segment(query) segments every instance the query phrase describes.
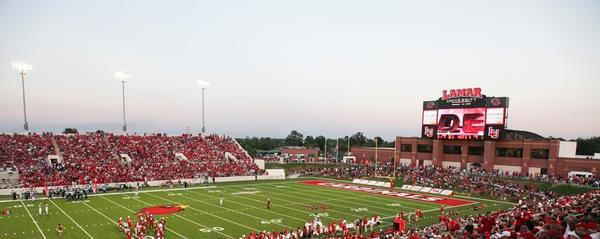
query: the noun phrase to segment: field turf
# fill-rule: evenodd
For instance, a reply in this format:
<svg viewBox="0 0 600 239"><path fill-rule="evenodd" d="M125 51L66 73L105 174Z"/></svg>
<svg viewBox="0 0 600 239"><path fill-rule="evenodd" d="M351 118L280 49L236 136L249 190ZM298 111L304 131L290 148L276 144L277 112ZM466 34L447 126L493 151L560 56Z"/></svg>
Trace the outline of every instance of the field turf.
<svg viewBox="0 0 600 239"><path fill-rule="evenodd" d="M171 205L184 205L185 209L176 213L165 215L154 215L158 219L162 217L166 218L166 238L238 238L243 234L247 235L252 231L273 231L301 227L317 213L325 225L332 220L338 221L343 218L350 222L365 216L370 217L377 213L384 219L379 228L390 229L392 219L401 209L406 215L418 208L425 212L425 218L415 223L408 224L408 227L422 226L437 222L440 205L421 201L311 185L303 182L314 179L301 178L294 180L286 180L228 183L185 188L156 188L140 191L137 198L132 192L101 194L91 196L86 200L72 202L61 198L55 198L49 202L49 215L38 215L38 204L48 202L45 198L34 201L0 201L0 211L8 207L11 215L0 215L0 238L58 238L55 227L59 222L65 226L62 238L84 239L89 238L125 238L124 233L119 232L116 222L119 217L130 216L135 224L136 212L148 207ZM457 210L463 215L477 214L509 207L510 203L499 202L485 199L461 198L475 203L457 207L446 207L446 210ZM266 210L266 198L272 199L272 210ZM484 210L473 210L480 203L487 204ZM218 205L221 194L224 198L224 206ZM323 181L334 182L329 179L318 179ZM153 239L153 233L145 239Z"/></svg>

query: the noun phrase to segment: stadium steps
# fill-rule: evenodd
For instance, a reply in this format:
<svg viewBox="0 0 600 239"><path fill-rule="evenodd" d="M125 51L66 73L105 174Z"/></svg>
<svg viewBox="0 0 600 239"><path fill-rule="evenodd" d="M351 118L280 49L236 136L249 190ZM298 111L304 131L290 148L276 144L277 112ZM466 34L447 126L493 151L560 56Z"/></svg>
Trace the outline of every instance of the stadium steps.
<svg viewBox="0 0 600 239"><path fill-rule="evenodd" d="M58 155L59 158L64 161L63 155L61 150L60 149L60 148L55 138L52 135L51 140L51 141L55 151L55 154Z"/></svg>
<svg viewBox="0 0 600 239"><path fill-rule="evenodd" d="M239 143L234 137L228 136L228 137L232 138L235 143L238 147L238 148L242 149L242 150L246 155L246 156L252 160L253 163L254 161L254 160L249 154Z"/></svg>

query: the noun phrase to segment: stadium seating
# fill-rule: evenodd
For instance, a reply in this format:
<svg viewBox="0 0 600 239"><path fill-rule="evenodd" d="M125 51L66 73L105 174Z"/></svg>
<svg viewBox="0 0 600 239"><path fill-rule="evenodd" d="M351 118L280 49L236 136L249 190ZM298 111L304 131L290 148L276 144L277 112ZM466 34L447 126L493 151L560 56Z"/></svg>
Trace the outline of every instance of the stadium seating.
<svg viewBox="0 0 600 239"><path fill-rule="evenodd" d="M17 168L20 174L20 185L12 185L23 187L68 185L73 183L80 184L160 180L188 178L194 178L206 175L213 177L250 175L261 172L248 155L231 137L218 135L198 136L187 135L169 136L161 134L143 135L117 135L106 133L91 133L87 134L53 135L49 134L12 135L0 134L0 168ZM47 156L56 153L55 144L65 163L48 163ZM127 154L132 160L128 163L120 160L120 154ZM188 160L176 160L175 153L184 155ZM233 159L226 159L225 153L235 156Z"/></svg>

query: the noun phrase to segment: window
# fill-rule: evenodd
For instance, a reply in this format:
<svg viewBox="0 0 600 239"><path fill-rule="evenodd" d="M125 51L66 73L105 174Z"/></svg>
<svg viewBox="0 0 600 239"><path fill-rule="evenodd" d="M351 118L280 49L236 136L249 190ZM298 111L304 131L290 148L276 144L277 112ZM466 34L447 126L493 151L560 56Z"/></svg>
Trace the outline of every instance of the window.
<svg viewBox="0 0 600 239"><path fill-rule="evenodd" d="M433 149L432 145L418 145L417 148L417 152L424 153L432 153Z"/></svg>
<svg viewBox="0 0 600 239"><path fill-rule="evenodd" d="M531 158L534 159L549 159L549 149L531 149Z"/></svg>
<svg viewBox="0 0 600 239"><path fill-rule="evenodd" d="M400 151L403 152L412 152L412 145L410 144L401 144Z"/></svg>
<svg viewBox="0 0 600 239"><path fill-rule="evenodd" d="M484 156L483 155L483 147L471 146L469 146L468 149L468 155Z"/></svg>
<svg viewBox="0 0 600 239"><path fill-rule="evenodd" d="M523 152L522 148L496 148L496 156L499 157L510 157L521 158L523 153L522 150Z"/></svg>
<svg viewBox="0 0 600 239"><path fill-rule="evenodd" d="M443 153L446 154L461 154L462 152L462 148L461 146L451 145L444 145L443 149Z"/></svg>

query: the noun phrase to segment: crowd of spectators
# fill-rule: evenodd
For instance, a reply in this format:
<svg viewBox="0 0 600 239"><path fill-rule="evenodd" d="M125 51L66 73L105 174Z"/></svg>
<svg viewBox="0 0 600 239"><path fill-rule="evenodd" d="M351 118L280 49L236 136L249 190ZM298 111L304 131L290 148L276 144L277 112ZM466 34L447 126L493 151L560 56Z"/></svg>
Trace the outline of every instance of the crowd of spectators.
<svg viewBox="0 0 600 239"><path fill-rule="evenodd" d="M288 228L281 231L277 231L269 232L265 231L257 232L252 232L248 235L242 235L239 239L292 239L315 238L340 239L358 239L375 238L375 236L380 234L375 229L380 226L381 219L377 214L370 217L357 218L356 220L351 221L347 221L343 218L338 221L332 221L326 224L322 223L318 215L315 215L314 219L305 223L303 227L292 228ZM365 236L367 234L370 236Z"/></svg>
<svg viewBox="0 0 600 239"><path fill-rule="evenodd" d="M368 238L416 239L425 238L492 238L531 239L554 238L558 239L575 238L579 239L586 238L599 239L600 235L598 224L600 220L600 192L594 191L584 194L572 196L560 196L555 193L515 179L522 179L523 176L498 171L488 172L478 169L464 170L453 168L442 168L431 166L412 167L405 165L397 168L397 176L407 184L457 190L480 196L492 197L498 200L519 202L512 208L476 216L465 216L457 214L446 214L440 217L440 222L431 226L416 228L401 232L390 232L372 236ZM313 169L302 169L295 172L302 174L348 178L380 176L389 176L393 172L391 168L382 167L378 168L354 165L342 167L329 167ZM542 181L578 184L593 186L597 178L585 178L569 177L567 178L547 178ZM540 178L529 178L533 181Z"/></svg>
<svg viewBox="0 0 600 239"><path fill-rule="evenodd" d="M600 192L593 191L588 193L572 196L559 196L542 199L524 200L510 209L493 212L482 215L467 217L469 216L440 217L440 222L427 227L411 229L404 232L398 232L388 233L384 236L374 238L412 239L431 238L465 238L469 239L490 238L495 239L499 238L514 239L595 239L600 238L598 223L600 219Z"/></svg>
<svg viewBox="0 0 600 239"><path fill-rule="evenodd" d="M0 167L13 169L20 174L19 185L13 185L20 187L55 186L77 184L95 184L140 181L165 180L188 178L198 178L206 175L212 177L253 175L262 173L246 152L231 137L218 135L190 135L168 136L163 134L141 135L116 135L108 133L92 133L88 134L64 134L59 135L45 134L14 135L0 134ZM58 159L49 159L48 155L58 154ZM185 157L176 157L180 153ZM125 154L130 157L120 157Z"/></svg>

